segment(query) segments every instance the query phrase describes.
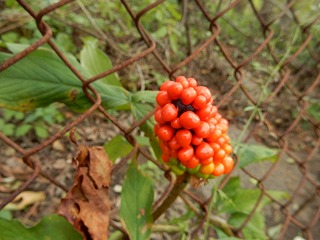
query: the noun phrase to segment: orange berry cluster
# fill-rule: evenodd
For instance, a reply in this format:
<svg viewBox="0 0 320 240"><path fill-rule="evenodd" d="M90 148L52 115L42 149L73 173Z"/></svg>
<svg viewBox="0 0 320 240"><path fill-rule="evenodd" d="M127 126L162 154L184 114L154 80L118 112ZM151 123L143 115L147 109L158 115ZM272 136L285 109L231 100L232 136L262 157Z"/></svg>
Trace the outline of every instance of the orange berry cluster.
<svg viewBox="0 0 320 240"><path fill-rule="evenodd" d="M228 155L232 153L232 147L229 142L231 138L227 135L228 127L228 121L219 114L217 107L213 105L213 101L209 88L202 86L198 86L197 81L193 78L187 78L183 76L178 76L175 81L167 81L162 84L156 98L158 104L156 112L154 117L157 123L154 127L154 131L156 135L160 140L160 146L162 150L162 159L166 164L178 166L183 173L186 170L202 178L214 177L229 173L232 169L234 164L233 158Z"/></svg>

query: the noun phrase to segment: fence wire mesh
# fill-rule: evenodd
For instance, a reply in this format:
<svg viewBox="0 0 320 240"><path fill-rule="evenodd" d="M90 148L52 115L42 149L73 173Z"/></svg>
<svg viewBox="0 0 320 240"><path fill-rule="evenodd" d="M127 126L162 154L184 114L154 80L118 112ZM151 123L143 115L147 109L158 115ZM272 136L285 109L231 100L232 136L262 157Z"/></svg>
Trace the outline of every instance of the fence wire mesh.
<svg viewBox="0 0 320 240"><path fill-rule="evenodd" d="M189 1L179 1L183 18L180 23L183 30L179 40L187 42L188 49L179 49L184 56L180 58L169 58L164 45L155 39L146 25L150 24L146 15L155 14L166 1L160 0L144 6L124 0L117 3L121 5L122 13L130 16L132 25L139 35L139 39L134 39L130 49L124 54L118 45L121 42L114 33L102 30L93 22L93 31L59 14L59 9L69 7L75 11L80 11L76 4L82 1L63 0L56 2L41 9L30 1L16 0L25 12L25 20L16 22L12 19L3 23L0 30L2 35L18 25L35 24L41 34L30 46L7 60L1 63L0 71L7 69L42 46L49 45L81 82L84 93L92 103L89 109L75 118L70 118L65 126L44 141L26 146L0 132L0 138L5 144L19 153L21 157L14 160L18 162L22 160L33 171L27 171L22 185L12 193L2 195L1 209L14 200L16 196L43 178L65 191L69 188L43 168L43 161L49 161L53 166L57 160L48 156L42 160L39 154L52 149L52 144L74 128L82 124L98 110L117 132L122 133L135 148L121 163L129 159L133 153L137 152L156 164L160 169L164 169L160 162L152 158L148 152L137 143L135 133L141 124L153 116L153 112L128 126L108 112L101 104L101 95L91 84L113 73L122 74L138 64L143 79L154 78L152 71L158 70L171 79L179 75L193 76L211 89L216 97L215 102L232 125L230 132L232 137L244 143L255 142L281 150L276 160L272 163L264 163L239 169L235 168L232 175L240 175L254 183L254 188L260 190L260 196L245 221L237 228L233 230L236 236L242 237L242 230L254 215L265 196L273 202L266 213L268 226L281 226L277 239L291 239L300 232L307 239L319 239L320 197L320 172L319 157L320 129L319 121L310 110L313 101L319 101L320 92L319 51L319 15L304 24L299 18L299 1L265 1L269 4L276 6L276 11L263 11L268 6L257 7L254 0L220 1L213 3L199 0ZM53 39L55 28L48 23L48 18L58 19L59 17L75 30L84 32L106 42L107 49L114 52L113 67L89 78L81 74ZM290 196L286 201L279 201L268 194L269 189L286 191ZM239 21L244 10L249 12L250 18L245 24L250 24L251 32L244 31L243 26ZM198 201L203 212L207 211L208 199L198 199L190 193L183 196ZM191 26L196 27L199 37L198 41L192 40ZM15 163L4 162L0 175L5 173L4 169L13 168ZM224 178L218 187L223 189L231 175ZM119 28L125 30L127 26L121 21L115 21ZM245 111L244 106L253 106ZM87 5L93 4L88 0ZM236 15L238 19L231 19Z"/></svg>

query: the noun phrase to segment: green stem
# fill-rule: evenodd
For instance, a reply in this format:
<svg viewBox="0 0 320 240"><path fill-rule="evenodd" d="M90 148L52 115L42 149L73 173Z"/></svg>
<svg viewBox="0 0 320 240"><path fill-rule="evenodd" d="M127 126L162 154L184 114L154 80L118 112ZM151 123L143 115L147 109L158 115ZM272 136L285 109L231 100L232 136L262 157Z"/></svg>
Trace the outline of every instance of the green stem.
<svg viewBox="0 0 320 240"><path fill-rule="evenodd" d="M174 186L168 196L163 202L153 213L153 219L154 221L158 219L172 204L184 189L188 183L189 177L189 175L190 174L186 173L185 174L178 176L174 185Z"/></svg>

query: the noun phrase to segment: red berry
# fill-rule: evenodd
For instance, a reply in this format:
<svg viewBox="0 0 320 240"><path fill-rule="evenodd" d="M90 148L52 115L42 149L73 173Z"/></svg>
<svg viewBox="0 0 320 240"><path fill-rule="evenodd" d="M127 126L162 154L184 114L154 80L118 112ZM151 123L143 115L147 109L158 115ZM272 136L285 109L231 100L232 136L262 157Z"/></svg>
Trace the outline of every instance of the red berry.
<svg viewBox="0 0 320 240"><path fill-rule="evenodd" d="M184 105L188 105L192 103L195 99L197 95L196 90L195 92L194 88L188 88L184 90L181 95L181 100Z"/></svg>
<svg viewBox="0 0 320 240"><path fill-rule="evenodd" d="M158 131L159 130L160 126L159 124L155 124L154 127L154 132L156 136Z"/></svg>
<svg viewBox="0 0 320 240"><path fill-rule="evenodd" d="M190 145L192 138L192 134L189 130L185 129L182 129L177 131L175 137L178 144L182 147L188 147L186 146Z"/></svg>
<svg viewBox="0 0 320 240"><path fill-rule="evenodd" d="M189 84L187 80L182 80L179 82L183 87L183 89L187 89L189 86Z"/></svg>
<svg viewBox="0 0 320 240"><path fill-rule="evenodd" d="M207 104L204 108L201 109L196 111L196 113L202 121L206 121L209 118L212 106L211 104Z"/></svg>
<svg viewBox="0 0 320 240"><path fill-rule="evenodd" d="M176 149L170 149L170 156L173 158L177 158L178 156L178 150Z"/></svg>
<svg viewBox="0 0 320 240"><path fill-rule="evenodd" d="M174 83L169 87L167 91L168 91L168 94L170 98L174 100L179 99L183 91L183 86L181 84L176 82L177 83Z"/></svg>
<svg viewBox="0 0 320 240"><path fill-rule="evenodd" d="M210 158L200 160L200 163L203 165L207 165L213 162L213 158L212 157Z"/></svg>
<svg viewBox="0 0 320 240"><path fill-rule="evenodd" d="M177 109L172 103L169 103L165 105L161 110L161 116L164 121L168 122L173 120L177 118L178 114L178 110Z"/></svg>
<svg viewBox="0 0 320 240"><path fill-rule="evenodd" d="M184 164L187 168L192 169L198 166L200 161L199 160L196 156L193 156L191 159Z"/></svg>
<svg viewBox="0 0 320 240"><path fill-rule="evenodd" d="M216 142L222 134L221 130L219 129L214 129L212 133L210 133L210 134L206 139L210 142Z"/></svg>
<svg viewBox="0 0 320 240"><path fill-rule="evenodd" d="M154 116L156 122L161 125L165 124L165 122L162 118L161 109L160 109L158 110L157 110Z"/></svg>
<svg viewBox="0 0 320 240"><path fill-rule="evenodd" d="M172 120L170 124L172 125L170 126L176 129L178 129L182 127L181 123L180 125L180 120L181 119L177 118L173 120Z"/></svg>
<svg viewBox="0 0 320 240"><path fill-rule="evenodd" d="M212 148L214 152L215 153L219 151L220 147L220 145L218 143L214 142L210 142L209 144Z"/></svg>
<svg viewBox="0 0 320 240"><path fill-rule="evenodd" d="M188 78L187 80L189 84L189 88L190 87L196 88L198 83L197 82L194 78Z"/></svg>
<svg viewBox="0 0 320 240"><path fill-rule="evenodd" d="M214 116L217 114L218 110L216 106L212 106L210 114L210 118L216 117Z"/></svg>
<svg viewBox="0 0 320 240"><path fill-rule="evenodd" d="M180 162L184 163L188 161L192 158L194 154L194 150L192 146L188 145L190 146L184 147L186 148L181 148L178 152L178 158L180 161Z"/></svg>
<svg viewBox="0 0 320 240"><path fill-rule="evenodd" d="M218 112L215 116L215 120L216 118L217 122L221 122L219 121L222 120L222 117Z"/></svg>
<svg viewBox="0 0 320 240"><path fill-rule="evenodd" d="M217 129L218 128L223 132L221 133L226 133L228 130L228 126L224 124L222 124L221 122L217 125Z"/></svg>
<svg viewBox="0 0 320 240"><path fill-rule="evenodd" d="M167 92L168 91L161 91L157 94L156 98L156 102L157 100L158 105L162 107L163 106L170 102L171 100Z"/></svg>
<svg viewBox="0 0 320 240"><path fill-rule="evenodd" d="M218 123L216 119L214 118L209 118L207 121L207 122L212 124L215 125Z"/></svg>
<svg viewBox="0 0 320 240"><path fill-rule="evenodd" d="M167 142L162 142L161 140L160 145L160 147L163 153L169 155L170 155L170 149L167 144Z"/></svg>
<svg viewBox="0 0 320 240"><path fill-rule="evenodd" d="M176 138L177 137L173 137L168 143L169 147L172 149L179 149L181 147L177 141Z"/></svg>
<svg viewBox="0 0 320 240"><path fill-rule="evenodd" d="M201 160L203 159L207 159L212 157L214 153L213 150L209 144L205 142L203 142L197 146L196 149L195 153L197 157Z"/></svg>
<svg viewBox="0 0 320 240"><path fill-rule="evenodd" d="M186 80L186 77L183 76L179 76L175 79L177 80L175 81L180 83L182 81Z"/></svg>
<svg viewBox="0 0 320 240"><path fill-rule="evenodd" d="M201 95L197 95L197 96L193 102L192 105L195 109L200 109L205 107L207 103L205 96Z"/></svg>
<svg viewBox="0 0 320 240"><path fill-rule="evenodd" d="M202 95L205 96L206 100L206 103L209 103L211 100L212 99L210 90L207 87L203 86L198 86L196 89L198 95Z"/></svg>
<svg viewBox="0 0 320 240"><path fill-rule="evenodd" d="M200 121L200 126L196 128L193 129L196 135L201 138L205 138L209 136L210 132L210 127L208 123L202 121L201 123Z"/></svg>
<svg viewBox="0 0 320 240"><path fill-rule="evenodd" d="M166 154L162 154L162 160L165 162L169 162L170 158L170 156Z"/></svg>
<svg viewBox="0 0 320 240"><path fill-rule="evenodd" d="M219 149L218 151L214 153L214 158L215 160L219 160L219 161L223 159L224 157L225 159L226 153L224 149Z"/></svg>
<svg viewBox="0 0 320 240"><path fill-rule="evenodd" d="M196 146L197 145L198 145L203 142L203 138L196 136L198 135L193 135L192 138L191 143Z"/></svg>
<svg viewBox="0 0 320 240"><path fill-rule="evenodd" d="M225 136L222 135L222 136L217 139L216 142L221 146L222 146L227 143Z"/></svg>
<svg viewBox="0 0 320 240"><path fill-rule="evenodd" d="M167 81L166 81L161 85L160 90L163 91L167 91L167 90L169 87L170 86L175 82L169 80Z"/></svg>
<svg viewBox="0 0 320 240"><path fill-rule="evenodd" d="M160 139L164 141L170 141L174 135L174 130L171 126L165 125L161 126L160 126L157 132L157 134L159 138Z"/></svg>
<svg viewBox="0 0 320 240"><path fill-rule="evenodd" d="M200 126L200 119L194 112L190 111L185 111L180 117L180 123L184 128L188 129L192 129Z"/></svg>

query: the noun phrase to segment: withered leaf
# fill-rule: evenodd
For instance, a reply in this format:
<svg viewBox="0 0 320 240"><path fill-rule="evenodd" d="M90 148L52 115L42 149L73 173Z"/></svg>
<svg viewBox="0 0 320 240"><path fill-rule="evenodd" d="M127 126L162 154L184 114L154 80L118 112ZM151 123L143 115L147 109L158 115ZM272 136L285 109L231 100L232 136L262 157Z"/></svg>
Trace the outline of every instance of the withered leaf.
<svg viewBox="0 0 320 240"><path fill-rule="evenodd" d="M108 189L110 182L110 175L112 164L107 155L103 147L88 147L80 145L78 155L75 160L78 164L73 186L69 191L64 199L62 199L59 209L59 214L63 215L83 236L87 240L103 240L107 239L108 232L110 204L108 193Z"/></svg>

